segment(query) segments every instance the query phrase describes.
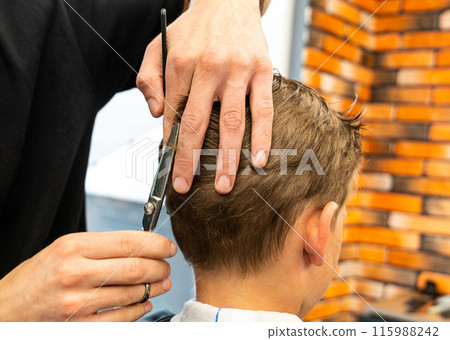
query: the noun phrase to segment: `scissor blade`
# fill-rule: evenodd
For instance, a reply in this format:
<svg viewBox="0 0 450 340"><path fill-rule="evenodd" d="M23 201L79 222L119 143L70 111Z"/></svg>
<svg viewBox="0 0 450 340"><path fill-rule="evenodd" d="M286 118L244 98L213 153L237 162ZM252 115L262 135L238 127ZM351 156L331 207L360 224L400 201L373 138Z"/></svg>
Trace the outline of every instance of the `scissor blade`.
<svg viewBox="0 0 450 340"><path fill-rule="evenodd" d="M152 230L155 228L160 212L167 186L168 181L174 161L175 154L179 131L179 123L175 123L171 131L171 134L165 147L159 164L157 174L156 172L151 192L147 204L151 204L153 207L153 212L148 214L147 211L144 215L143 222L143 228L145 231Z"/></svg>

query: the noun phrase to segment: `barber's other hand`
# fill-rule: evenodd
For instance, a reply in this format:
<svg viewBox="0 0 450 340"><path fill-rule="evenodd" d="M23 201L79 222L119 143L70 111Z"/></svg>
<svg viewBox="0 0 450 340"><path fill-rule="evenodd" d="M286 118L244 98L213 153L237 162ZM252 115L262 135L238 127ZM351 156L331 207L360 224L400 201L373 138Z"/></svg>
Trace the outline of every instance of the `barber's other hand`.
<svg viewBox="0 0 450 340"><path fill-rule="evenodd" d="M152 114L157 117L164 113L164 140L167 141L178 104L182 98L189 97L183 116L173 174L173 187L180 193L186 193L192 184L194 171L198 163L198 153L194 153L193 149L201 149L208 124L213 101L221 101L220 124L220 148L223 153L218 159L215 187L218 192L224 194L230 192L234 184L242 143L245 121L245 95L250 94L250 104L252 115L252 137L251 144L252 162L254 166L261 167L266 164L271 142L273 108L272 93L273 72L266 42L261 26L259 0L192 0L189 9L168 27L168 42L169 48L166 75L166 105L164 101L162 75L161 36L156 37L147 48L137 81L137 85L147 100Z"/></svg>
<svg viewBox="0 0 450 340"><path fill-rule="evenodd" d="M153 308L150 301L141 304L136 303L143 298L145 291L145 283L151 283L151 297L160 295L168 291L171 286L169 264L162 259L173 256L177 251L174 243L161 235L135 231L69 234L60 238L37 254L14 269L0 281L0 321L132 321L137 320ZM119 308L97 313L97 312L115 307Z"/></svg>

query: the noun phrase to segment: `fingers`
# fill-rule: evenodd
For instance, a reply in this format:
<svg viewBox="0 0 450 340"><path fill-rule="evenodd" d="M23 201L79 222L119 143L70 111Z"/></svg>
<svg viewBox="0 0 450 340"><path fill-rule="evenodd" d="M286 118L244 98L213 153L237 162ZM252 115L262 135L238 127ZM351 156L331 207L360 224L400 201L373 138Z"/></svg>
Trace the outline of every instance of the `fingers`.
<svg viewBox="0 0 450 340"><path fill-rule="evenodd" d="M177 248L174 242L164 236L150 232L132 231L119 231L115 232L93 233L84 233L76 234L77 238L70 247L80 248L74 250L87 258L96 259L121 258L126 258L131 256L136 257L140 257L154 259L160 259L172 257L176 254Z"/></svg>
<svg viewBox="0 0 450 340"><path fill-rule="evenodd" d="M109 259L97 261L91 261L90 269L85 270L91 275L86 275L87 280L92 287L97 287L103 285L131 285L147 283L152 283L162 281L170 276L171 270L170 266L165 260L154 260L142 258L129 258L125 259Z"/></svg>
<svg viewBox="0 0 450 340"><path fill-rule="evenodd" d="M191 92L182 117L179 137L173 172L173 187L177 192L182 194L187 192L191 186L198 163L200 154L199 150L202 148L204 138L209 122L213 102L214 92L214 85L203 80L207 77L201 71L194 76Z"/></svg>
<svg viewBox="0 0 450 340"><path fill-rule="evenodd" d="M161 38L161 34L148 45L142 63L139 73L136 80L136 85L143 94L148 104L151 114L155 117L159 117L163 114L164 106L163 75L162 71Z"/></svg>
<svg viewBox="0 0 450 340"><path fill-rule="evenodd" d="M151 311L153 307L152 302L148 301L142 304L138 303L127 307L101 312L97 314L91 316L89 321L98 322L130 322L135 321L139 319L147 313Z"/></svg>
<svg viewBox="0 0 450 340"><path fill-rule="evenodd" d="M104 286L97 290L91 299L87 300L86 303L85 311L90 314L95 313L99 310L103 310L118 307L125 307L139 302L143 297L146 291L145 284L138 284L140 285L120 286ZM165 279L150 285L150 298L162 295L170 290L172 284L170 279Z"/></svg>
<svg viewBox="0 0 450 340"><path fill-rule="evenodd" d="M181 112L177 112L180 103L188 97L190 90L191 83L194 70L194 63L190 61L190 59L185 57L181 58L173 54L169 54L167 62L166 79L166 101L164 109L163 131L164 141L164 146L168 139L175 119L176 118L179 120L181 116Z"/></svg>
<svg viewBox="0 0 450 340"><path fill-rule="evenodd" d="M234 184L239 161L245 126L245 108L246 86L233 86L225 89L221 105L219 129L220 142L219 145L220 150L218 160L215 184L216 191L222 194L226 194L230 192Z"/></svg>
<svg viewBox="0 0 450 340"><path fill-rule="evenodd" d="M261 59L262 61L256 65L256 74L251 83L250 106L252 117L252 137L251 142L252 164L256 167L263 168L266 164L271 145L273 116L273 108L272 87L273 75L272 66L269 58L265 59Z"/></svg>

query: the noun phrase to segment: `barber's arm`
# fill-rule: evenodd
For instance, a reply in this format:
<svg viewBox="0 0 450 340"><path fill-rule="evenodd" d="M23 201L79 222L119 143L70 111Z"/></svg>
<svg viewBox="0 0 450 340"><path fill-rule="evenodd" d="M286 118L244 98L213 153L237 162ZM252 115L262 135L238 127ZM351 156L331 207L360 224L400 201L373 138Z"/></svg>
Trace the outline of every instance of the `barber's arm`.
<svg viewBox="0 0 450 340"><path fill-rule="evenodd" d="M151 283L151 297L160 295L168 291L171 286L169 264L163 260L176 254L176 245L168 239L158 234L135 231L123 231L119 232L69 234L62 237L30 259L24 262L0 280L0 321L135 321L151 310L152 302L138 303L144 296L146 283ZM98 313L114 307L123 307Z"/></svg>
<svg viewBox="0 0 450 340"><path fill-rule="evenodd" d="M252 163L258 167L263 167L266 163L271 143L273 109L272 94L272 85L273 71L264 34L261 25L261 16L268 7L270 0L191 0L187 11L168 27L168 42L169 46L166 75L166 94L164 99L162 76L161 45L161 36L156 37L147 48L137 81L137 85L147 100L152 114L157 117L164 113L164 140L168 139L172 123L176 114L175 110L181 98L189 97L183 114L176 158L173 173L173 187L180 193L185 193L190 189L198 160L193 149L201 149L208 124L213 101L221 101L220 128L220 147L223 152L223 157L219 157L215 183L216 190L223 194L229 193L234 185L244 131L246 95L249 95L252 115L252 136L251 145Z"/></svg>

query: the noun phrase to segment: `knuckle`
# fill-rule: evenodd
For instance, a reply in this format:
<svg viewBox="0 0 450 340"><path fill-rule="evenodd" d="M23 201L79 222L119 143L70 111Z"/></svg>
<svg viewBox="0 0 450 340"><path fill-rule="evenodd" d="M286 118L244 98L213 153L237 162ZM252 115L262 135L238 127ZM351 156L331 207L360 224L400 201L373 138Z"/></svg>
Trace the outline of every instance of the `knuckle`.
<svg viewBox="0 0 450 340"><path fill-rule="evenodd" d="M77 309L79 306L79 302L77 298L72 294L65 294L62 298L59 305L60 311L63 316L67 318L71 316Z"/></svg>
<svg viewBox="0 0 450 340"><path fill-rule="evenodd" d="M201 56L200 61L200 66L204 71L208 72L212 72L222 64L222 62L221 58L217 52L213 51L207 51Z"/></svg>
<svg viewBox="0 0 450 340"><path fill-rule="evenodd" d="M119 236L120 238L120 248L122 251L126 256L131 256L135 250L136 246L134 240L127 234L123 234Z"/></svg>
<svg viewBox="0 0 450 340"><path fill-rule="evenodd" d="M53 245L56 252L59 256L66 256L80 252L79 251L79 245L74 236L70 234L61 237L56 240L55 240Z"/></svg>
<svg viewBox="0 0 450 340"><path fill-rule="evenodd" d="M224 111L222 119L224 131L231 131L233 132L243 130L244 125L243 127L244 120L243 113L240 109L235 108L231 108L225 111Z"/></svg>
<svg viewBox="0 0 450 340"><path fill-rule="evenodd" d="M188 65L192 63L192 57L185 55L177 53L172 53L168 58L168 65L177 73L179 73L183 71Z"/></svg>
<svg viewBox="0 0 450 340"><path fill-rule="evenodd" d="M63 264L59 269L58 277L59 277L60 282L63 287L71 287L79 285L82 281L82 275L79 271L74 269L71 265L65 264Z"/></svg>
<svg viewBox="0 0 450 340"><path fill-rule="evenodd" d="M254 61L254 64L255 68L261 72L264 72L271 75L273 74L272 65L272 63L269 57L267 56L263 56L261 57L256 57Z"/></svg>
<svg viewBox="0 0 450 340"><path fill-rule="evenodd" d="M242 71L247 70L251 65L251 60L249 57L240 55L239 57L233 57L230 61L230 65L231 65L233 69L238 69L236 70Z"/></svg>
<svg viewBox="0 0 450 340"><path fill-rule="evenodd" d="M136 259L135 259L131 261L130 262L128 266L128 275L131 282L137 282L142 280L144 276L145 272L140 260Z"/></svg>
<svg viewBox="0 0 450 340"><path fill-rule="evenodd" d="M271 98L263 98L258 101L256 114L261 118L264 119L269 119L273 114L273 102Z"/></svg>
<svg viewBox="0 0 450 340"><path fill-rule="evenodd" d="M188 157L189 153L187 155L181 152L177 154L175 163L176 163L177 168L178 168L184 171L192 169L192 158Z"/></svg>
<svg viewBox="0 0 450 340"><path fill-rule="evenodd" d="M185 124L183 128L183 133L186 133L191 134L201 130L203 124L199 110L193 109L189 109L189 111L183 113L182 118L182 123L184 122Z"/></svg>
<svg viewBox="0 0 450 340"><path fill-rule="evenodd" d="M150 81L151 81L149 77L147 75L140 73L137 76L136 81L136 85L138 89L142 92L147 89L148 85L146 84Z"/></svg>
<svg viewBox="0 0 450 340"><path fill-rule="evenodd" d="M123 306L129 305L131 303L135 301L136 299L133 293L133 290L131 289L127 286L122 286L124 287L121 287L119 295L119 303Z"/></svg>

